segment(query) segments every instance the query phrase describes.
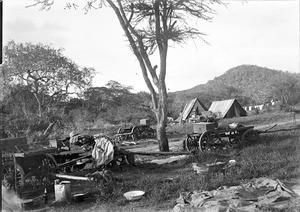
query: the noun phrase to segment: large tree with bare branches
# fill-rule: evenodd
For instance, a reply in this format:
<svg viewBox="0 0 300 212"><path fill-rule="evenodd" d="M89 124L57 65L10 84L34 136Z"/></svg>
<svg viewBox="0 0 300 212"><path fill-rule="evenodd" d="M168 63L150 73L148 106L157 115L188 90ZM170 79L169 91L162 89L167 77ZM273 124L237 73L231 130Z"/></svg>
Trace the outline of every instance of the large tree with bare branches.
<svg viewBox="0 0 300 212"><path fill-rule="evenodd" d="M5 76L6 82L6 87L11 89L6 96L12 101L17 103L15 108L17 115L15 116L19 119L22 115L28 119L36 117L39 121L44 119L46 117L51 116L49 127L45 132L44 138L48 136L57 120L58 119L53 118L57 116L57 106L68 99L70 94L79 94L84 92L91 84L94 73L94 68L81 67L71 60L62 54L62 49L55 49L48 45L27 43L15 43L14 41L10 41L4 48L4 62L2 70Z"/></svg>
<svg viewBox="0 0 300 212"><path fill-rule="evenodd" d="M77 7L82 6L87 12L91 9L101 8L103 5L111 7L115 13L124 32L129 42L131 48L139 63L143 76L145 82L151 94L152 100L152 109L156 115L157 123L157 137L160 151L168 151L169 147L166 132L167 104L167 91L165 82L167 67L167 55L170 42L179 43L185 42L188 39L193 39L198 37L202 38L202 33L189 22L192 20L197 21L197 19L207 20L211 20L214 10L210 7L214 4L221 4L220 0L94 0L88 1L83 5L78 5L70 0L67 4L67 7ZM48 9L53 4L54 0L35 0L34 5L41 5L43 9ZM159 64L153 64L149 57L154 53L158 53L159 57Z"/></svg>

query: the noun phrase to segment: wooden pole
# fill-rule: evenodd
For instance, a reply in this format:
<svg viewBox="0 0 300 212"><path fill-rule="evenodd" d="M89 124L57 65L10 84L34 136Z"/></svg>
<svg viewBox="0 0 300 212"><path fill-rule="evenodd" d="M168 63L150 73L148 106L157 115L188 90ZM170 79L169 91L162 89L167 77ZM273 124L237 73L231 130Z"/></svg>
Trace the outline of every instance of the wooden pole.
<svg viewBox="0 0 300 212"><path fill-rule="evenodd" d="M284 129L280 129L271 131L259 131L260 134L265 133L270 133L279 132L286 131L299 130L300 128L298 125L297 127Z"/></svg>
<svg viewBox="0 0 300 212"><path fill-rule="evenodd" d="M68 175L58 174L53 174L55 177L64 179L75 180L89 181L92 179L88 177L74 176Z"/></svg>
<svg viewBox="0 0 300 212"><path fill-rule="evenodd" d="M87 156L83 156L72 160L59 165L58 166L59 169L69 166L76 164L77 161L83 159L91 158L91 155L85 155Z"/></svg>
<svg viewBox="0 0 300 212"><path fill-rule="evenodd" d="M133 154L144 155L154 155L152 156L159 155L191 155L194 153L190 152L186 152L188 151L182 152L141 152L127 151Z"/></svg>

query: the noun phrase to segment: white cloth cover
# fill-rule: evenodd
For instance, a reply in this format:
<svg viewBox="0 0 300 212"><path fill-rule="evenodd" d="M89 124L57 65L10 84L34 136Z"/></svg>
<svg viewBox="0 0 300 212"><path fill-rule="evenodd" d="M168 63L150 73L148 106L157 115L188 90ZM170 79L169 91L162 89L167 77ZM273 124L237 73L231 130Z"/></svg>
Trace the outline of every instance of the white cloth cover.
<svg viewBox="0 0 300 212"><path fill-rule="evenodd" d="M106 137L99 137L95 139L95 143L94 147L92 151L92 157L96 162L97 167L98 167L102 165L106 165L113 160L114 154L114 147L110 140Z"/></svg>
<svg viewBox="0 0 300 212"><path fill-rule="evenodd" d="M249 182L238 186L230 186L232 187L223 186L215 190L209 191L204 191L182 192L177 200L177 205L173 208L172 212L181 212L192 211L211 212L253 212L260 208L269 209L268 211L275 211L285 208L291 203L291 199L298 196L294 191L290 190L286 187L278 180L274 180L266 178L256 178L258 179L253 179Z"/></svg>

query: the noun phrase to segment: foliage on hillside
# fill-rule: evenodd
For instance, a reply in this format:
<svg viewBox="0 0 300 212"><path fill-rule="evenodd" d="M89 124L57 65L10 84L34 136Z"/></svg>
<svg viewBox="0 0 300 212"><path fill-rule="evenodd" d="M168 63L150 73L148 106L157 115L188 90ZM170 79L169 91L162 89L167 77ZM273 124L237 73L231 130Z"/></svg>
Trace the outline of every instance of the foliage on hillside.
<svg viewBox="0 0 300 212"><path fill-rule="evenodd" d="M300 74L284 72L282 71L265 68L253 65L242 65L230 69L220 76L216 77L205 84L201 84L187 90L175 92L169 94L170 102L174 103L170 108L171 115L175 114L182 110L184 105L187 100L198 97L205 105L209 107L212 101L229 99L232 98L237 98L242 105L261 104L270 101L271 99L275 100L279 100L284 104L289 104L289 105L298 103L300 95Z"/></svg>
<svg viewBox="0 0 300 212"><path fill-rule="evenodd" d="M228 86L236 88L241 94L245 96L250 97L258 103L266 101L270 96L270 94L276 85L278 85L278 82L283 81L295 79L299 85L300 79L300 74L295 74L261 67L253 65L242 65L230 69L220 76L216 77L205 84L201 84L187 90L178 93L200 93L202 92L207 93L211 93L212 90L217 93L221 93L225 91Z"/></svg>

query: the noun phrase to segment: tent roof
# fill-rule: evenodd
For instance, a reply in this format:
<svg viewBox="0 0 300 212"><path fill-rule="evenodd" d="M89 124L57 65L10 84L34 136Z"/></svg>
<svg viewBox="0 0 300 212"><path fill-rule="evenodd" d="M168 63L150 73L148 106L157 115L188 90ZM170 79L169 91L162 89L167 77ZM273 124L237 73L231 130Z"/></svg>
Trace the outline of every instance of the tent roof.
<svg viewBox="0 0 300 212"><path fill-rule="evenodd" d="M233 107L234 107L240 111L240 115L239 113L238 116L242 116L247 114L247 113L241 106L236 99L230 99L228 100L216 101L212 102L212 103L209 109L212 113L220 113L220 118L224 118L232 106Z"/></svg>
<svg viewBox="0 0 300 212"><path fill-rule="evenodd" d="M207 109L205 105L197 98L191 100L186 103L184 108L182 112L182 120L186 120L189 115L191 112L193 108L197 103L198 101L198 104L202 107L203 111L207 111Z"/></svg>

